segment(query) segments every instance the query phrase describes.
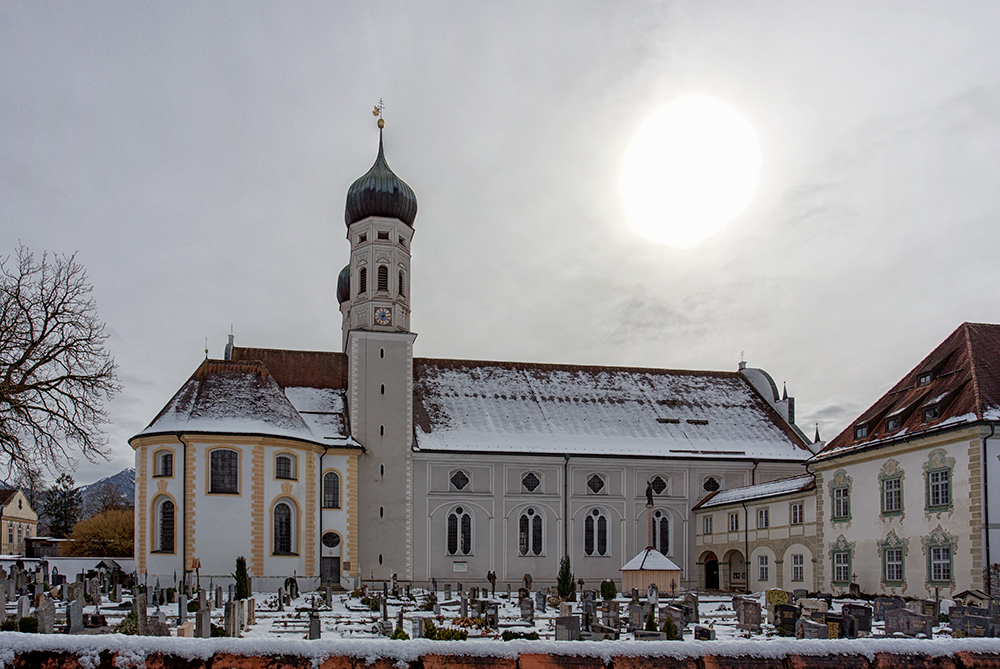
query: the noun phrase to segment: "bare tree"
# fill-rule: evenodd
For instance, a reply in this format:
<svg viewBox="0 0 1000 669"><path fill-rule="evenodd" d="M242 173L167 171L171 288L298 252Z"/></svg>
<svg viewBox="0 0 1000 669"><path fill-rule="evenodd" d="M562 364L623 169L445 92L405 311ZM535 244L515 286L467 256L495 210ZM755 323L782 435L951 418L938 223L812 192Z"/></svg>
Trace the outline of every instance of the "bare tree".
<svg viewBox="0 0 1000 669"><path fill-rule="evenodd" d="M85 512L87 517L91 517L97 515L113 510L125 510L132 506L131 501L124 496L116 487L109 483L104 483L92 493L88 493L85 503Z"/></svg>
<svg viewBox="0 0 1000 669"><path fill-rule="evenodd" d="M76 449L91 461L106 454L107 438L102 429L108 419L103 404L119 390L115 362L106 349L105 324L99 320L85 270L72 255L43 254L39 262L26 247L20 246L15 257L0 258L0 467L20 470L33 465L60 471L66 462L74 462L69 450Z"/></svg>

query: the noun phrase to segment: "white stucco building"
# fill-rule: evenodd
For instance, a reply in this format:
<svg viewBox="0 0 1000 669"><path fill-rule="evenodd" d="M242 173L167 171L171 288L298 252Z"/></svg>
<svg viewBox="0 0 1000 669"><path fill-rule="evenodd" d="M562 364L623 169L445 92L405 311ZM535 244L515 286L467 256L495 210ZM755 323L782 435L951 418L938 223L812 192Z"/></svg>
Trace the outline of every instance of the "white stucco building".
<svg viewBox="0 0 1000 669"><path fill-rule="evenodd" d="M167 575L189 571L197 558L203 575L228 576L236 556L246 555L257 588L276 588L286 575L353 584L360 579L484 583L488 572L496 572L499 582L517 583L528 572L538 584L554 583L561 555L570 554L576 576L590 582L619 577L619 568L646 546L645 489L653 486L654 546L682 569L682 587L696 585L696 546L691 507L709 492L801 474L812 451L794 423L794 401L781 396L768 374L743 366L732 372L674 370L415 358L415 335L409 328L412 295L410 265L417 205L413 191L388 168L380 140L377 162L348 191L345 219L352 252L337 284L343 352L310 352L229 346L224 360L206 360L149 426L130 441L136 453L137 564L140 572Z"/></svg>

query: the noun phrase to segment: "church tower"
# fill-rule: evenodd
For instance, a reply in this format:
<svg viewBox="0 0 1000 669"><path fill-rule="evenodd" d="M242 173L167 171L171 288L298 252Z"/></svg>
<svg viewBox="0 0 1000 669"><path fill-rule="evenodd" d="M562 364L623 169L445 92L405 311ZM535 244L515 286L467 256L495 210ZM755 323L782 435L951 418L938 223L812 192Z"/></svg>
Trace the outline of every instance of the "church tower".
<svg viewBox="0 0 1000 669"><path fill-rule="evenodd" d="M409 331L410 305L410 246L418 203L411 188L393 173L385 160L380 121L378 157L370 170L354 182L348 191L345 218L351 249L350 262L339 275L337 292L343 319L343 349L348 357L348 411L351 434L364 448L355 478L359 503L357 523L359 574L365 579L412 578L412 533L413 343L417 335Z"/></svg>

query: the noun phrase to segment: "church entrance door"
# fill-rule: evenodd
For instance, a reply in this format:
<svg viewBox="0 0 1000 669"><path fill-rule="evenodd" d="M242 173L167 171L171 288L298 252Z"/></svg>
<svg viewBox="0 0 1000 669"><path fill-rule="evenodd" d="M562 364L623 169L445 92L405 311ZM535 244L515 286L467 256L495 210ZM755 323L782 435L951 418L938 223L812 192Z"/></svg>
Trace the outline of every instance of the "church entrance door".
<svg viewBox="0 0 1000 669"><path fill-rule="evenodd" d="M710 554L709 558L705 563L705 573L706 575L705 586L707 590L719 590L719 564L718 560L714 554Z"/></svg>
<svg viewBox="0 0 1000 669"><path fill-rule="evenodd" d="M322 557L321 562L321 582L325 583L329 581L336 585L340 585L340 556L336 557Z"/></svg>

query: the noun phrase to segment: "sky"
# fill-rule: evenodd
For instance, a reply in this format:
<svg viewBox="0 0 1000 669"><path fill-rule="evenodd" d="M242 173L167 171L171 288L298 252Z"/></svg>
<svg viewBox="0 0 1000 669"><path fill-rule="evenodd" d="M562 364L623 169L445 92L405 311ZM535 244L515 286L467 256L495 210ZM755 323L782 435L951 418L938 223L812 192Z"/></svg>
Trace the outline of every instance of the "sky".
<svg viewBox="0 0 1000 669"><path fill-rule="evenodd" d="M384 99L386 160L418 195L410 290L416 356L736 371L739 361L764 369L797 400L797 422L809 436L817 423L824 440L836 435L964 321L1000 323L996 214L1000 208L1000 6L994 3L856 2L562 2L70 3L0 0L0 256L14 253L19 242L36 252L74 253L87 270L124 390L109 403L109 460L75 465L77 483L89 483L134 464L128 439L146 426L206 356L220 359L230 330L242 346L339 351L342 333L334 283L350 252L343 217L346 190L374 161L379 137L371 107ZM695 92L727 102L747 117L758 133L762 161L758 192L740 218L692 249L676 249L643 239L629 227L617 185L626 147L643 121L665 104Z"/></svg>

